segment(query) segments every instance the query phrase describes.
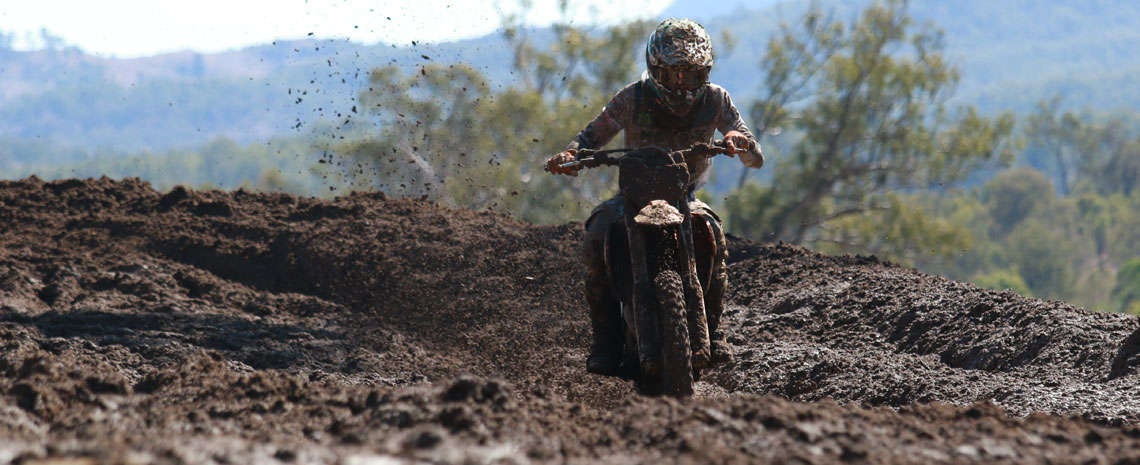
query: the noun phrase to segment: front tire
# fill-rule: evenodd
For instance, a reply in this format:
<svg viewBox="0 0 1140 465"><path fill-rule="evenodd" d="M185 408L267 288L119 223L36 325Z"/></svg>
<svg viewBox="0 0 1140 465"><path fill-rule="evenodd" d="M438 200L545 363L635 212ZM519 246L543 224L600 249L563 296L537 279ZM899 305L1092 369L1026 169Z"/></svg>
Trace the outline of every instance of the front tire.
<svg viewBox="0 0 1140 465"><path fill-rule="evenodd" d="M691 360L691 351L682 279L676 271L667 270L658 274L654 279L654 286L659 310L658 329L660 337L662 358L661 383L663 393L675 397L687 397L693 394L693 380Z"/></svg>

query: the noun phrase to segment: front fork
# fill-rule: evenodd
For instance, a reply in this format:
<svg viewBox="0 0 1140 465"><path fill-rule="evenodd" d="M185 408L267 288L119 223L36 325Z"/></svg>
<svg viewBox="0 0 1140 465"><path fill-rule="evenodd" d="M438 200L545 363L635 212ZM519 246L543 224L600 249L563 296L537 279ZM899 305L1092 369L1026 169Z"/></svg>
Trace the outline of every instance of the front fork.
<svg viewBox="0 0 1140 465"><path fill-rule="evenodd" d="M682 200L677 207L683 218L682 224L658 227L638 224L634 219L642 206L631 205L627 197L625 207L625 220L633 278L633 312L623 311L623 316L628 327L633 328L636 341L627 340L627 347L637 347L642 372L648 375L660 373L661 366L659 333L657 323L659 310L652 279L663 270L676 270L682 278L686 304L686 311L692 355L692 365L695 373L707 366L710 359L710 341L702 287L699 280L693 255L692 215L687 202Z"/></svg>
<svg viewBox="0 0 1140 465"><path fill-rule="evenodd" d="M692 364L695 374L705 368L711 359L710 337L704 300L704 294L696 267L694 240L692 225L693 216L687 200L681 200L679 209L684 216L680 231L684 246L680 248L681 263L688 273L681 273L685 290L687 314L691 347L693 355Z"/></svg>

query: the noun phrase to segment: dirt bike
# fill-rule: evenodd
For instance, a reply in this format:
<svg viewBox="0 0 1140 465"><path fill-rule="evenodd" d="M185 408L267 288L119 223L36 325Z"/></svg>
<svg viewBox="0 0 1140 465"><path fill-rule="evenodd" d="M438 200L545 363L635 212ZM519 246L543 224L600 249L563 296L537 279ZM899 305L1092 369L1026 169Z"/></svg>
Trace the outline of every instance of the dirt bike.
<svg viewBox="0 0 1140 465"><path fill-rule="evenodd" d="M622 366L641 392L653 395L688 396L693 393L693 384L710 361L710 342L703 293L708 289L716 247L710 218L690 211L689 173L685 160L690 157L709 157L729 151L722 140L712 143L698 143L688 149L670 152L654 147L636 149L580 150L575 161L559 165L563 168L592 168L605 165L619 167L619 188L624 201L624 221L615 222L607 234L605 254L611 282L620 303L625 336Z"/></svg>

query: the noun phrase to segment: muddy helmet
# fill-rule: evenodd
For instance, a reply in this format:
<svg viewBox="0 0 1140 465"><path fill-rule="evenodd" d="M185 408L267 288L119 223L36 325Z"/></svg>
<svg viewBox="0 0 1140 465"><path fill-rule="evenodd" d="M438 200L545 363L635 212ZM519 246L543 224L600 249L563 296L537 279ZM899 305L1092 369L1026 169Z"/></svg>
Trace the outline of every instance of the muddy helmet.
<svg viewBox="0 0 1140 465"><path fill-rule="evenodd" d="M651 89L663 101L670 111L679 114L687 113L691 108L704 94L707 87L709 73L713 64L713 55L712 42L706 30L699 24L692 20L670 18L659 24L650 37L646 47L646 60L648 79Z"/></svg>

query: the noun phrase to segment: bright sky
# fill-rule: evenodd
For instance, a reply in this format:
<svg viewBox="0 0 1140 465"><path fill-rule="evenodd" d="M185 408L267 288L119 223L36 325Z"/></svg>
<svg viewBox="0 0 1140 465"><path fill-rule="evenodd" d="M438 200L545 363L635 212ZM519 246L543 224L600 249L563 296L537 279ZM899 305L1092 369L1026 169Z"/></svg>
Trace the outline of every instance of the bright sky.
<svg viewBox="0 0 1140 465"><path fill-rule="evenodd" d="M0 31L12 35L17 49L40 48L39 31L44 29L87 52L109 57L128 58L189 49L204 52L215 52L282 39L304 38L310 33L321 39L346 39L367 44L380 42L406 44L412 41L440 42L492 33L500 23L500 9L517 12L519 0L200 0L193 1L133 0L0 0ZM620 6L608 6L606 0L578 0L579 7L570 17L575 24L599 23L594 18L606 18L605 23L659 14L672 2L631 0ZM557 0L534 0L528 22L535 25L547 25L560 16Z"/></svg>

